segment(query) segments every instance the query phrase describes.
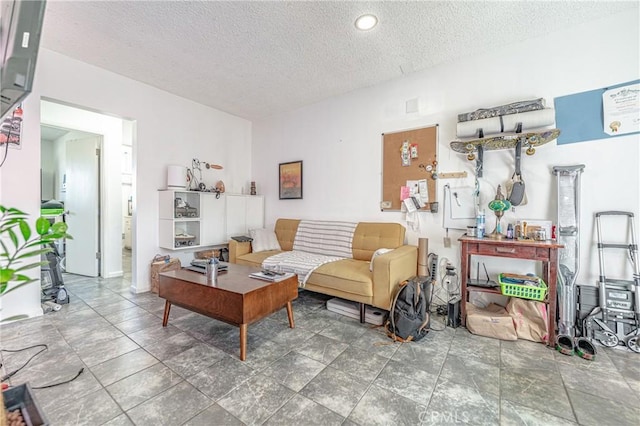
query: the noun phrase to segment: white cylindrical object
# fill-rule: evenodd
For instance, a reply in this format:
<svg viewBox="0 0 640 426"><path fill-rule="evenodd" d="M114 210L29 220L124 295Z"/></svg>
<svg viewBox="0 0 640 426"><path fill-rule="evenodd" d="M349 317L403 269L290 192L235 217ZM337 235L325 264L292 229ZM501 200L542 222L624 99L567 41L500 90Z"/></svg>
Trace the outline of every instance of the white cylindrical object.
<svg viewBox="0 0 640 426"><path fill-rule="evenodd" d="M553 125L555 121L555 110L551 108L514 114L504 115L500 117L494 117L485 119L475 120L457 123L457 137L464 138L469 138L478 137L478 130L482 129L485 137L507 132L515 132L517 129L517 124L522 122L522 130L544 128Z"/></svg>
<svg viewBox="0 0 640 426"><path fill-rule="evenodd" d="M517 129L517 124L522 122L522 130L536 129L550 126L554 124L555 120L555 110L551 108L550 108L502 116L504 132L515 132Z"/></svg>
<svg viewBox="0 0 640 426"><path fill-rule="evenodd" d="M418 276L424 277L430 275L428 261L428 255L429 257L428 248L428 238L418 238Z"/></svg>
<svg viewBox="0 0 640 426"><path fill-rule="evenodd" d="M187 184L187 171L186 167L177 165L169 165L167 169L167 189L185 189Z"/></svg>
<svg viewBox="0 0 640 426"><path fill-rule="evenodd" d="M457 137L465 138L470 137L478 137L479 129L482 129L485 136L492 134L496 134L501 132L500 117L493 117L485 119L469 121L457 123Z"/></svg>

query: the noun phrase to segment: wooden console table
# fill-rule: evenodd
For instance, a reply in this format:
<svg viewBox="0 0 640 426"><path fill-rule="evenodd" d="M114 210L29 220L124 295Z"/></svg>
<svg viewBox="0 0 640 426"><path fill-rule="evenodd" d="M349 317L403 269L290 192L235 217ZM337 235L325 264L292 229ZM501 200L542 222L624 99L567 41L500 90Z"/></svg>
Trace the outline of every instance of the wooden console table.
<svg viewBox="0 0 640 426"><path fill-rule="evenodd" d="M543 262L543 279L548 285L547 297L545 301L548 305L548 328L549 336L548 345L554 346L556 337L557 281L558 249L565 247L553 241L513 240L504 239L500 240L464 236L459 239L461 246L461 293L463 297L461 304L461 324L466 327L466 304L470 291L474 291L501 294L500 290L496 289L473 286L468 286L467 282L470 277L470 263L472 255L478 255L521 259L539 261Z"/></svg>

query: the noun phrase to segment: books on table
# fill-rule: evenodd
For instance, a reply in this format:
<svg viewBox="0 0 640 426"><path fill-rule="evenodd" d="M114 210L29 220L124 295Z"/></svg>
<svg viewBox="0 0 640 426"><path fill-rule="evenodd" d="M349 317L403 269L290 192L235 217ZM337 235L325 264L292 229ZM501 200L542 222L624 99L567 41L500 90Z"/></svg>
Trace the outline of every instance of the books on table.
<svg viewBox="0 0 640 426"><path fill-rule="evenodd" d="M266 281L273 282L277 282L282 281L291 277L295 274L291 273L282 273L263 270L249 274L249 277Z"/></svg>

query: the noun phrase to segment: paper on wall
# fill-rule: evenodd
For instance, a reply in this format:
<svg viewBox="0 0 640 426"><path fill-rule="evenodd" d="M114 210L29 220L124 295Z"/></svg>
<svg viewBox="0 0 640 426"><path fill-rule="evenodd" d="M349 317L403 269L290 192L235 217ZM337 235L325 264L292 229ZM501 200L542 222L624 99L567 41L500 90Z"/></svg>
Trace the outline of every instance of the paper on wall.
<svg viewBox="0 0 640 426"><path fill-rule="evenodd" d="M444 188L444 194L443 227L451 229L466 229L466 227L475 224L475 205L474 188L468 186L452 188L447 184Z"/></svg>
<svg viewBox="0 0 640 426"><path fill-rule="evenodd" d="M604 132L609 135L617 135L640 132L640 84L633 84L608 90L603 93L603 124Z"/></svg>
<svg viewBox="0 0 640 426"><path fill-rule="evenodd" d="M418 198L421 202L425 204L429 202L429 198L428 187L426 179L419 180L407 180L406 185L409 189L410 196Z"/></svg>

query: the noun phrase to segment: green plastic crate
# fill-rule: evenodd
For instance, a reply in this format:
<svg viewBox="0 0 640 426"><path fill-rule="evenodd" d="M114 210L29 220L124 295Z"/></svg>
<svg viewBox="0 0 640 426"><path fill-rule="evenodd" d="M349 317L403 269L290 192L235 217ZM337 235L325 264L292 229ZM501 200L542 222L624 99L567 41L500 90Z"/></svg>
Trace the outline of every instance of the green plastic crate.
<svg viewBox="0 0 640 426"><path fill-rule="evenodd" d="M539 301L544 301L548 288L545 282L540 277L527 277L530 279L539 281L539 286L523 285L505 282L504 279L509 276L515 276L514 274L502 273L498 275L498 280L501 289L501 293L506 296L528 299Z"/></svg>

